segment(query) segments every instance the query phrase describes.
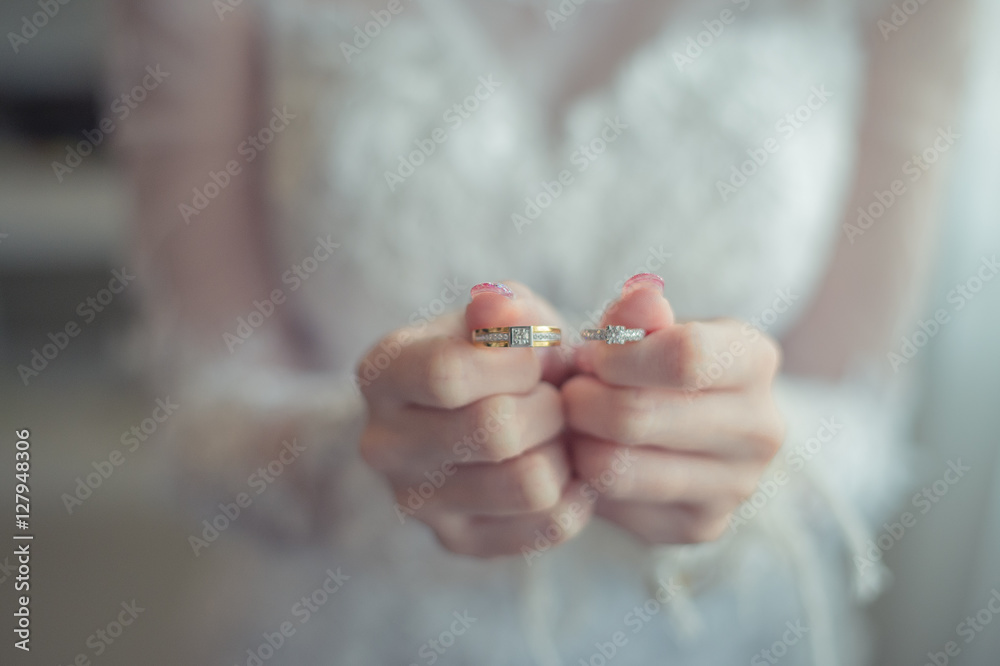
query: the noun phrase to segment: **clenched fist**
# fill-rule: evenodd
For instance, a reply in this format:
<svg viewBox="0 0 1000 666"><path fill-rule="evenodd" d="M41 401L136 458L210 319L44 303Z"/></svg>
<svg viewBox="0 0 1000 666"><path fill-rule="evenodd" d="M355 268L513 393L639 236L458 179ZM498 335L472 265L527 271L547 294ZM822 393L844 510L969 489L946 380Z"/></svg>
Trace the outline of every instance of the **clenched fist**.
<svg viewBox="0 0 1000 666"><path fill-rule="evenodd" d="M570 428L573 465L580 477L604 479L596 511L649 543L662 544L699 542L716 539L726 530L728 515L753 493L763 471L783 443L784 427L770 390L780 363L780 349L770 338L748 326L732 320L700 321L678 324L662 292L663 284L658 277L643 273L626 283L621 299L609 308L602 323L647 329L648 335L641 341L619 345L587 342L576 355L582 373L567 381L562 389ZM626 466L620 463L623 453L630 453L636 462Z"/></svg>
<svg viewBox="0 0 1000 666"><path fill-rule="evenodd" d="M363 389L370 416L361 441L361 453L368 464L386 477L396 494L396 514L403 520L412 515L432 528L443 546L457 553L486 557L517 553L552 522L551 515L563 515L571 502L579 501L580 482L574 481L566 444L564 412L559 386L571 372L569 362L555 349L485 348L472 345L469 332L477 328L520 325L560 325L556 311L525 287L508 282L509 288L485 284L473 289L473 297L465 312L446 314L421 329L403 328L391 334L382 342L403 347L399 356ZM579 532L591 516L588 509L560 532L563 541Z"/></svg>

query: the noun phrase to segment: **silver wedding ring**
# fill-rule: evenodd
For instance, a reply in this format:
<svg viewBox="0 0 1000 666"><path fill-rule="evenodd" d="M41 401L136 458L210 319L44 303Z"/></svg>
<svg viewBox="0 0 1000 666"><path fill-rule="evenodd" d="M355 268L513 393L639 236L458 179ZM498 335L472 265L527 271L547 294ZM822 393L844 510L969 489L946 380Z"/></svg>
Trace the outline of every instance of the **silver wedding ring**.
<svg viewBox="0 0 1000 666"><path fill-rule="evenodd" d="M623 326L618 326L610 325L602 329L584 329L581 333L582 339L590 341L603 341L609 344L624 344L627 342L635 342L643 339L646 335L646 330L638 328L630 329Z"/></svg>

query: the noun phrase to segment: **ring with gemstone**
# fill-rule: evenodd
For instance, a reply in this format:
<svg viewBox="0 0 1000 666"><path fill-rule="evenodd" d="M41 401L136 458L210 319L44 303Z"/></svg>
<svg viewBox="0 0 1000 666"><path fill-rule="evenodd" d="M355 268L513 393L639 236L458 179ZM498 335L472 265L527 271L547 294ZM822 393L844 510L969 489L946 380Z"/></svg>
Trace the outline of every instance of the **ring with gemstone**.
<svg viewBox="0 0 1000 666"><path fill-rule="evenodd" d="M646 331L640 328L628 329L623 326L608 325L605 329L584 329L581 333L582 339L592 341L604 341L608 344L623 344L627 342L635 342L643 339L646 335Z"/></svg>
<svg viewBox="0 0 1000 666"><path fill-rule="evenodd" d="M475 329L472 334L472 342L478 346L493 347L551 347L560 345L562 337L560 328L548 326L512 326Z"/></svg>

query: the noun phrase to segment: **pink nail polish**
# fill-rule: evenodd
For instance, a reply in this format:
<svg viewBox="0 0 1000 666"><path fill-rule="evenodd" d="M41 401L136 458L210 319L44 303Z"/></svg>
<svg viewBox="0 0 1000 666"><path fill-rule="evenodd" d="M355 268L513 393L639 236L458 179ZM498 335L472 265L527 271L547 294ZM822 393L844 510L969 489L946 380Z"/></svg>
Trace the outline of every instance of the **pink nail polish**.
<svg viewBox="0 0 1000 666"><path fill-rule="evenodd" d="M665 283L662 277L652 273L640 273L632 277L626 281L622 289L622 295L625 296L637 289L643 288L654 289L662 294Z"/></svg>
<svg viewBox="0 0 1000 666"><path fill-rule="evenodd" d="M506 297L509 299L514 299L515 297L514 293L505 285L501 283L495 283L488 282L474 285L470 291L470 295L474 297L479 294L486 293L492 293L501 295Z"/></svg>

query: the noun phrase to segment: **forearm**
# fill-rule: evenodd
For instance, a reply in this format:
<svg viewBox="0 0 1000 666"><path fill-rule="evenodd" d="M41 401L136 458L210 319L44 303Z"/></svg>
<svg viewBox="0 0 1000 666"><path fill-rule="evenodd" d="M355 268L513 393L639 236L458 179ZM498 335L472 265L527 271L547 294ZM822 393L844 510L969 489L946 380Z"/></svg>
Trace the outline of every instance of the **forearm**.
<svg viewBox="0 0 1000 666"><path fill-rule="evenodd" d="M951 129L960 131L953 123L962 87L971 2L963 1L948 3L929 3L900 30L884 35L874 21L867 29L869 72L863 122L858 137L859 155L853 189L842 220L842 230L830 270L809 311L783 342L787 368L791 373L838 378L865 361L881 361L907 322L918 311L932 255L941 196L948 172L950 142L940 137Z"/></svg>
<svg viewBox="0 0 1000 666"><path fill-rule="evenodd" d="M152 64L167 73L161 84L125 119L118 146L134 190L133 266L142 283L144 318L141 341L153 375L180 407L171 422L169 441L185 502L194 506L198 518L212 519L220 503L233 504L242 495L252 500L240 525L264 525L269 531L300 535L314 534L333 496L328 492L339 452L353 449L362 413L360 399L348 378L307 373L303 350L290 333L296 304L285 302L247 338L237 328L237 319L249 313L278 286L271 249L264 171L266 153L249 160L238 148L267 123L263 78L259 70L262 42L250 6L218 22L211 7L202 2L119 2L116 16L121 28L115 54L116 87L124 87Z"/></svg>
<svg viewBox="0 0 1000 666"><path fill-rule="evenodd" d="M121 27L115 51L115 87L124 87L142 74L147 65L160 67L166 78L126 119L118 147L134 192L133 259L148 296L145 303L158 323L180 328L208 353L227 353L221 336L254 301L270 292L270 260L265 228L267 205L263 182L264 157L248 162L237 149L256 128L263 103L263 85L258 66L261 47L259 29L250 10L232 14L226 22L214 21L210 8L185 0L178 4L149 1L118 3L116 17ZM217 184L210 173L224 173L233 161L239 170Z"/></svg>

